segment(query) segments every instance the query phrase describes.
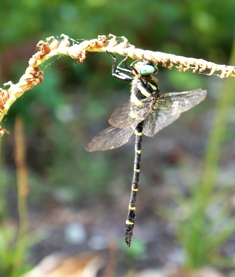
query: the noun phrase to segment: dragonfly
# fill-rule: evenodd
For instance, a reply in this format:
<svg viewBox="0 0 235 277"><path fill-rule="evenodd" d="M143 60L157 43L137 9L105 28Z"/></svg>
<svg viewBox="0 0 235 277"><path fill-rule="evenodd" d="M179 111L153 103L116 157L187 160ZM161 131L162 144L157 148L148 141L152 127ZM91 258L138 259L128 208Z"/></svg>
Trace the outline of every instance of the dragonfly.
<svg viewBox="0 0 235 277"><path fill-rule="evenodd" d="M143 135L152 137L158 132L169 125L180 117L181 113L185 112L201 102L206 98L207 90L199 89L189 91L177 92L173 92L161 94L156 76L158 70L157 66L147 60L139 60L135 61L129 65L127 63L128 56L123 59L117 66L116 63L116 58L113 54L108 53L113 60L112 71L112 76L124 81L131 82L130 97L130 101L117 108L110 117L109 122L111 126L102 131L93 138L87 145L86 150L90 152L97 151L103 151L117 148L127 143L130 139L132 135L135 135L135 151L132 184L130 199L125 225L125 243L130 247L132 240L136 216L136 204L139 187L142 141Z"/></svg>

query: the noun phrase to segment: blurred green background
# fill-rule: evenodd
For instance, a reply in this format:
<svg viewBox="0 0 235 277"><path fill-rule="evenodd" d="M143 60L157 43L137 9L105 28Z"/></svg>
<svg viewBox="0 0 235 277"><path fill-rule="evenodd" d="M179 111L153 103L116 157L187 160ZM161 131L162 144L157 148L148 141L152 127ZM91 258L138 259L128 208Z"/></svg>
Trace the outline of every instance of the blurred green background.
<svg viewBox="0 0 235 277"><path fill-rule="evenodd" d="M41 66L46 76L43 83L25 94L15 102L2 122L2 126L11 132L11 136L5 136L1 139L0 176L0 222L12 221L17 224L16 178L14 156L14 139L13 130L16 117L20 115L24 122L26 141L30 191L29 200L29 213L42 221L45 215L53 215L56 209L73 209L78 213L82 210L95 217L101 230L104 223L107 232L111 219L118 222L114 228L121 238L129 195L133 163L133 145L102 153L87 153L84 149L89 140L108 125L107 119L116 107L129 99L129 85L111 77L111 59L104 53L88 53L85 62L80 65L68 57L56 57ZM63 33L74 39L90 39L110 33L128 38L129 42L139 48L204 59L219 64L229 64L233 47L235 19L235 0L164 1L156 0L115 1L95 0L74 1L2 0L0 4L1 32L2 38L0 42L0 85L10 80L15 84L23 73L31 56L35 53L37 42L52 35L58 38ZM169 203L168 187L164 188L159 184L171 184L175 179L183 183L183 191L190 184L199 183L203 170L203 161L208 137L213 121L215 103L223 92L226 82L218 78L189 73L180 73L176 70L169 71L160 67L159 78L160 89L164 92L189 90L202 87L208 90L209 97L200 107L183 115L181 120L151 140L144 138L143 161L141 181L144 204L140 204L139 224L144 223L144 214L155 215L148 220L155 220L159 210L157 201L164 195L162 205L172 207ZM223 148L221 166L231 165L235 155L233 147L234 131L226 129L223 134L226 138ZM35 263L50 252L64 248L55 244L50 248L43 248L30 258ZM152 196L159 195L155 200L147 196L153 192ZM198 172L197 176L192 175L190 170ZM230 184L233 177L223 182ZM230 85L230 89L234 94L234 86ZM169 143L163 143L170 138Z"/></svg>

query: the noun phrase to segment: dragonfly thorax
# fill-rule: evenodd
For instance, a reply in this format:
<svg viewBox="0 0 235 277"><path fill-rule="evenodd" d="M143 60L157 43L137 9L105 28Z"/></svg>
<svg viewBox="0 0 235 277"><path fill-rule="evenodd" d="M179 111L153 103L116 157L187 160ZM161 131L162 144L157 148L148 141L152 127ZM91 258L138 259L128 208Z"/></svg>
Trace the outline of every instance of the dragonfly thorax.
<svg viewBox="0 0 235 277"><path fill-rule="evenodd" d="M134 104L138 106L141 105L141 100L151 97L155 97L159 96L160 91L158 87L158 81L156 77L154 75L150 74L151 75L143 76L139 77L139 75L134 76L134 77L131 83L131 97L130 101Z"/></svg>

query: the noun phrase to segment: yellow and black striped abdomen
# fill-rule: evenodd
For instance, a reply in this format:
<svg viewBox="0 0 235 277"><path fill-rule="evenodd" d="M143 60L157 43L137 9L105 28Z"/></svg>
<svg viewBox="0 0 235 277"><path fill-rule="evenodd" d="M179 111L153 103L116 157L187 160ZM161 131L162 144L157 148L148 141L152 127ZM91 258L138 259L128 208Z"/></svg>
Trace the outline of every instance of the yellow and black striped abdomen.
<svg viewBox="0 0 235 277"><path fill-rule="evenodd" d="M125 229L125 241L128 246L132 245L131 244L136 216L136 207L137 197L139 185L141 154L142 134L145 117L144 119L135 126L131 126L134 130L135 138L135 153L133 174L132 187L127 216L126 220ZM130 101L133 107L133 108L130 112L129 116L134 119L139 118L138 112L139 108L142 109L143 105L143 100L151 97L159 92L158 88L157 83L154 83L155 79L150 82L143 78L139 78L139 76L134 76L131 87L131 96Z"/></svg>
<svg viewBox="0 0 235 277"><path fill-rule="evenodd" d="M136 215L136 209L137 195L139 187L140 166L141 156L142 133L143 127L143 123L145 122L140 122L136 127L134 132L135 134L135 147L134 170L133 178L132 183L132 187L130 199L128 212L126 220L125 229L125 241L128 246L130 246L133 233L134 226Z"/></svg>

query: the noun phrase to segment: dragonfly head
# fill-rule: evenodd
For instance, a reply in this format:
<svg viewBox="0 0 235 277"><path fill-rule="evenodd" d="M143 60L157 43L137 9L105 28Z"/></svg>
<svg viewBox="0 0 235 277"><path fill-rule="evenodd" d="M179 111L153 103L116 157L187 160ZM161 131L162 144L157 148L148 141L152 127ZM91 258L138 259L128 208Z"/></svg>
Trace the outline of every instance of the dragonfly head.
<svg viewBox="0 0 235 277"><path fill-rule="evenodd" d="M141 66L139 71L140 75L144 76L152 74L156 74L158 71L157 65L156 67L154 64L148 63L146 64L144 64Z"/></svg>
<svg viewBox="0 0 235 277"><path fill-rule="evenodd" d="M133 66L136 71L142 76L148 76L146 75L156 74L158 71L158 67L152 63L148 61L147 61L140 60L135 62L130 66Z"/></svg>

